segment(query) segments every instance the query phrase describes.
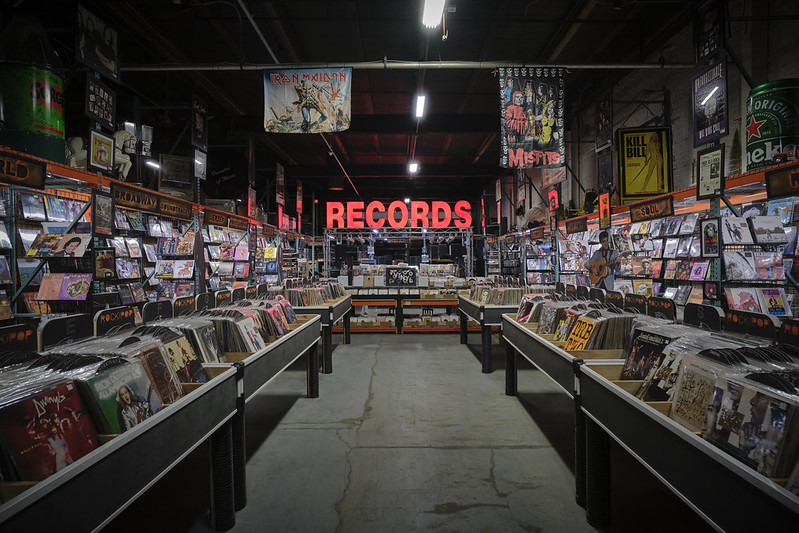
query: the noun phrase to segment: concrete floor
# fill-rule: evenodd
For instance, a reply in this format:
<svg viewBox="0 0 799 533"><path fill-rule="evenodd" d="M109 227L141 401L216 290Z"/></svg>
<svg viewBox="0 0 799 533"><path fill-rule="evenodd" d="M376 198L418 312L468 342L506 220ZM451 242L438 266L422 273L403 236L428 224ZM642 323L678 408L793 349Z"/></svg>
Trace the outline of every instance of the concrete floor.
<svg viewBox="0 0 799 533"><path fill-rule="evenodd" d="M247 404L248 505L236 514L235 532L401 532L405 531L484 532L596 531L586 523L584 510L575 504L573 471L573 403L543 374L520 361L519 397L505 397L502 346L494 345L495 372L482 375L478 356L479 335L470 335L470 345L459 345L457 334L355 335L351 345L337 345L333 355L333 374L320 375L320 399L305 399L305 376L300 365L282 374ZM202 446L108 526L107 531L209 531L207 448ZM613 509L611 531L646 531L707 530L703 522L622 450L614 444L612 489ZM174 511L165 517L155 519L151 509L165 505ZM653 520L653 514L666 510L667 520Z"/></svg>

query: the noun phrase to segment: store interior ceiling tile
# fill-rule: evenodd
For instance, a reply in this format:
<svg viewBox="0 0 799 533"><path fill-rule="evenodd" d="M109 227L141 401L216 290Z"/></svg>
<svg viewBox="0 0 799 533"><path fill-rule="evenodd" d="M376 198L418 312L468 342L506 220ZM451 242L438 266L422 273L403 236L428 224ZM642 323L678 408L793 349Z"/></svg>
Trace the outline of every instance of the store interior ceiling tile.
<svg viewBox="0 0 799 533"><path fill-rule="evenodd" d="M297 177L320 198L356 197L349 184L341 194L327 190L329 182L343 176L342 166L364 199L385 199L408 195L420 198L476 197L487 184L510 171L499 167L499 92L496 64L571 66L566 75L567 114L576 112L578 102L587 110L597 93L629 72L621 65L651 62L674 33L690 23L697 2L686 0L446 0L444 24L429 30L420 24L424 0L273 0L153 0L119 1L84 0L80 3L118 31L121 66L117 119L133 117L133 96L141 97L141 122L154 127L154 150L164 153L187 151L189 144L184 132L189 116L190 94L195 93L209 104L209 164L215 155L243 149L250 135L257 145L256 174L271 180L276 162L284 164L288 188ZM356 65L352 78L352 121L349 131L329 134L268 134L264 132L263 69L279 63L285 67ZM67 106L79 110L72 124L88 128L88 119L81 118L86 70L74 62L76 1L6 0L4 16L30 10L39 17L67 72ZM427 115L419 121L412 115L418 92L427 95ZM407 167L411 158L419 163L419 173L412 180ZM68 115L67 136L85 134L71 129ZM451 68L455 61L464 63L462 68Z"/></svg>

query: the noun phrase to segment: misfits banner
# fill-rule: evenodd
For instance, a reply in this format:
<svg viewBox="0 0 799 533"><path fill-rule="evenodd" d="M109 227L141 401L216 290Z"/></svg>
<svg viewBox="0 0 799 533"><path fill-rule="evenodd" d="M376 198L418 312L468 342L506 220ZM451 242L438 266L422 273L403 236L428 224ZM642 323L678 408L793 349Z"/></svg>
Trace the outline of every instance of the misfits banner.
<svg viewBox="0 0 799 533"><path fill-rule="evenodd" d="M564 70L560 68L499 68L501 124L501 143L502 149L500 166L506 168L520 167L525 168L555 168L563 166L565 162L564 119Z"/></svg>
<svg viewBox="0 0 799 533"><path fill-rule="evenodd" d="M338 69L310 69L268 70L264 72L265 115L264 120L265 131L273 133L316 133L341 131L349 129L351 114L351 67Z"/></svg>

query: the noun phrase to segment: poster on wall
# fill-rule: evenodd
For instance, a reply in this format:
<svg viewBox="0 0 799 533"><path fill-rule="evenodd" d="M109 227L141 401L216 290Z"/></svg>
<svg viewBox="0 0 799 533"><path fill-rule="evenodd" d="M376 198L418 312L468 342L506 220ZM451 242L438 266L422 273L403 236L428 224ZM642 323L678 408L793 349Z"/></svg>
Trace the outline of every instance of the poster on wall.
<svg viewBox="0 0 799 533"><path fill-rule="evenodd" d="M110 130L114 129L115 121L116 93L110 89L104 84L98 80L92 72L87 72L86 93L84 113L89 117L97 121L104 127Z"/></svg>
<svg viewBox="0 0 799 533"><path fill-rule="evenodd" d="M613 179L612 156L612 150L608 149L601 152L597 153L597 164L598 186L598 191L612 191L614 187Z"/></svg>
<svg viewBox="0 0 799 533"><path fill-rule="evenodd" d="M566 180L566 166L561 166L560 168L550 169L542 169L540 170L542 177L542 188L548 188Z"/></svg>
<svg viewBox="0 0 799 533"><path fill-rule="evenodd" d="M726 72L723 62L714 65L697 76L693 78L692 85L693 117L694 147L699 146L718 139L727 134L728 124L728 116Z"/></svg>
<svg viewBox="0 0 799 533"><path fill-rule="evenodd" d="M264 72L264 125L265 131L272 133L317 133L343 131L349 129L351 114L351 90L352 68L341 68L268 70Z"/></svg>
<svg viewBox="0 0 799 533"><path fill-rule="evenodd" d="M197 96L192 96L192 145L198 149L207 152L208 138L207 128L208 116L207 104Z"/></svg>
<svg viewBox="0 0 799 533"><path fill-rule="evenodd" d="M76 41L75 51L76 61L89 67L104 76L116 82L120 80L120 67L118 55L118 38L117 31L108 25L101 19L78 3L77 10L78 17L75 35Z"/></svg>
<svg viewBox="0 0 799 533"><path fill-rule="evenodd" d="M276 162L276 201L277 205L284 206L285 204L285 185L284 168L282 164Z"/></svg>
<svg viewBox="0 0 799 533"><path fill-rule="evenodd" d="M564 115L565 85L563 68L512 68L499 68L501 128L501 151L500 166L504 168L555 168L563 166L565 162Z"/></svg>
<svg viewBox="0 0 799 533"><path fill-rule="evenodd" d="M724 189L724 177L723 173L724 155L724 144L705 149L697 153L697 199L711 198L719 195Z"/></svg>
<svg viewBox="0 0 799 533"><path fill-rule="evenodd" d="M671 130L669 126L642 128L617 129L618 141L619 167L619 179L621 186L622 201L667 193L672 190L672 149Z"/></svg>
<svg viewBox="0 0 799 533"><path fill-rule="evenodd" d="M613 117L612 88L602 93L598 98L596 110L596 130L595 151L599 152L612 145Z"/></svg>
<svg viewBox="0 0 799 533"><path fill-rule="evenodd" d="M720 2L708 2L706 9L698 9L696 13L696 17L694 21L694 30L697 62L702 62L718 53L723 45L723 14Z"/></svg>

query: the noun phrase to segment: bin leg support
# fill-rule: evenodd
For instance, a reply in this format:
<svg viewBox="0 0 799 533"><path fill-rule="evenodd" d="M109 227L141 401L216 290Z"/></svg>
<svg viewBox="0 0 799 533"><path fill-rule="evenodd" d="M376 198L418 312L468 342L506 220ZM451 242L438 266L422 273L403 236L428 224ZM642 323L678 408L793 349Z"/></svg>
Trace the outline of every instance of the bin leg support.
<svg viewBox="0 0 799 533"><path fill-rule="evenodd" d="M465 313L459 311L460 317L460 344L467 344L467 336L468 332L467 327L467 323L468 319Z"/></svg>
<svg viewBox="0 0 799 533"><path fill-rule="evenodd" d="M483 325L481 329L482 343L482 351L481 355L482 363L482 373L491 373L493 369L491 335L491 326Z"/></svg>
<svg viewBox="0 0 799 533"><path fill-rule="evenodd" d="M586 498L587 520L590 525L597 528L605 528L610 526L610 438L605 431L590 418L585 418L586 430Z"/></svg>
<svg viewBox="0 0 799 533"><path fill-rule="evenodd" d="M323 354L322 369L323 373L328 374L332 373L332 353L333 349L332 344L333 344L332 335L332 323L331 325L322 327L323 339Z"/></svg>
<svg viewBox="0 0 799 533"><path fill-rule="evenodd" d="M318 344L317 342L308 349L307 358L307 398L319 398L319 369Z"/></svg>
<svg viewBox="0 0 799 533"><path fill-rule="evenodd" d="M517 372L516 350L509 342L505 341L505 394L509 396L516 396L517 394L518 377Z"/></svg>
<svg viewBox="0 0 799 533"><path fill-rule="evenodd" d="M233 528L236 522L235 515L235 506L233 460L233 424L231 419L225 423L212 435L211 450L212 499L211 508L211 527L216 531L227 531Z"/></svg>
<svg viewBox="0 0 799 533"><path fill-rule="evenodd" d="M232 420L232 441L234 488L235 511L241 510L247 505L246 460L246 439L245 416L245 399L243 393L237 400L238 407L237 411Z"/></svg>

